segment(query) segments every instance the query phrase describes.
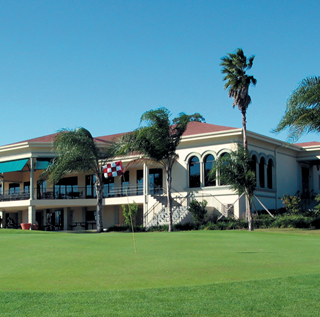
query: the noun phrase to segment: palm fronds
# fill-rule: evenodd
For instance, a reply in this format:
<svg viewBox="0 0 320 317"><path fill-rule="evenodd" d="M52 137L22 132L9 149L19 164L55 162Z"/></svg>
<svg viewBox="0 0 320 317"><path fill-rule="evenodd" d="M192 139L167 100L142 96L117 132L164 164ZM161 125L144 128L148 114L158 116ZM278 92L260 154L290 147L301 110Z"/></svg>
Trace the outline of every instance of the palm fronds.
<svg viewBox="0 0 320 317"><path fill-rule="evenodd" d="M288 129L289 134L288 139L292 142L296 141L302 134L312 132L320 132L320 77L313 76L315 77L308 77L301 81L297 88L292 92L287 101L286 110L277 127L272 131L279 132Z"/></svg>

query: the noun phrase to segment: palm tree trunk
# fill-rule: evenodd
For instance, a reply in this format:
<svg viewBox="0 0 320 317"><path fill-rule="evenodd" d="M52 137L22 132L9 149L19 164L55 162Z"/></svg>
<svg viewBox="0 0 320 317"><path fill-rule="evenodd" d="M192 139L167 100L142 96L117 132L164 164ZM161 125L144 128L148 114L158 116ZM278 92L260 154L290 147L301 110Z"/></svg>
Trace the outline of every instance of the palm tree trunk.
<svg viewBox="0 0 320 317"><path fill-rule="evenodd" d="M246 122L246 111L245 109L241 111L242 115L242 119L243 131L243 145L245 150L247 150L247 139Z"/></svg>
<svg viewBox="0 0 320 317"><path fill-rule="evenodd" d="M248 224L248 230L250 231L254 231L253 222L251 206L251 201L249 196L245 195L246 199L246 209Z"/></svg>
<svg viewBox="0 0 320 317"><path fill-rule="evenodd" d="M172 169L169 162L166 167L166 173L167 179L166 183L167 191L167 207L169 215L169 227L168 231L171 232L173 231L172 216L172 209L171 204L172 200L171 193L171 185L172 177L171 173Z"/></svg>
<svg viewBox="0 0 320 317"><path fill-rule="evenodd" d="M97 231L98 233L103 232L102 213L102 208L103 190L103 186L102 181L99 176L100 175L96 175L95 187L97 196L96 216L96 225Z"/></svg>
<svg viewBox="0 0 320 317"><path fill-rule="evenodd" d="M248 222L248 229L249 231L253 231L254 230L253 225L252 213L251 208L251 201L249 195L248 196L246 192L245 198L246 200L246 214ZM243 145L245 150L247 151L247 141L246 122L246 109L242 109L241 111L242 115L243 133Z"/></svg>

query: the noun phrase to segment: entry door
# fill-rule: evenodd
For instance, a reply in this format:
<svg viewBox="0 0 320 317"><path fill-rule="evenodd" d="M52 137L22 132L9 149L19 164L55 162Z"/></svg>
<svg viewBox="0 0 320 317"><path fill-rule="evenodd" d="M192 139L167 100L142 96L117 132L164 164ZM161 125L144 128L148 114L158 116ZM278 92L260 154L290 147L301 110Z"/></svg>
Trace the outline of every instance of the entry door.
<svg viewBox="0 0 320 317"><path fill-rule="evenodd" d="M38 224L39 229L42 229L43 223L43 211L36 211L36 221Z"/></svg>
<svg viewBox="0 0 320 317"><path fill-rule="evenodd" d="M307 167L302 167L302 191L301 198L304 199L310 198L309 197L309 181L310 175L309 168Z"/></svg>

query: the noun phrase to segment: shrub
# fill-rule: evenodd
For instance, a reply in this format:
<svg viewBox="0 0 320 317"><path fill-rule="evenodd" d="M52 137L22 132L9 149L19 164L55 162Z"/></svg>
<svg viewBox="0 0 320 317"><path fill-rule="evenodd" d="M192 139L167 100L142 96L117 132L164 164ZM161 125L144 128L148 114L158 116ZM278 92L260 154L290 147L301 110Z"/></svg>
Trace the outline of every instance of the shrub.
<svg viewBox="0 0 320 317"><path fill-rule="evenodd" d="M315 218L320 217L320 210L314 209L309 209L303 212L304 216L311 217Z"/></svg>
<svg viewBox="0 0 320 317"><path fill-rule="evenodd" d="M107 232L132 232L132 227L128 225L115 225L108 228ZM147 230L142 226L135 226L134 228L134 232L144 232Z"/></svg>
<svg viewBox="0 0 320 317"><path fill-rule="evenodd" d="M114 231L115 232L127 232L125 231L129 232L130 228L128 225L115 225L110 227L109 227L107 231L110 232Z"/></svg>
<svg viewBox="0 0 320 317"><path fill-rule="evenodd" d="M187 223L183 224L175 224L174 226L175 230L186 231L194 230L197 229L195 225L196 224L190 223Z"/></svg>
<svg viewBox="0 0 320 317"><path fill-rule="evenodd" d="M168 231L169 227L168 225L159 225L157 226L153 226L149 227L146 231L151 232L163 232Z"/></svg>
<svg viewBox="0 0 320 317"><path fill-rule="evenodd" d="M219 230L219 228L217 224L218 223L211 222L209 222L205 225L204 230Z"/></svg>
<svg viewBox="0 0 320 317"><path fill-rule="evenodd" d="M138 210L138 205L134 202L131 204L125 205L124 203L122 206L122 210L124 218L124 224L129 225L131 225L131 218L134 227L136 223L136 217Z"/></svg>
<svg viewBox="0 0 320 317"><path fill-rule="evenodd" d="M205 199L203 202L199 202L196 200L192 200L189 205L189 207L188 209L192 216L192 218L195 224L196 225L198 226L204 223L205 217L207 212L206 208L207 204L207 202Z"/></svg>
<svg viewBox="0 0 320 317"><path fill-rule="evenodd" d="M300 203L301 199L299 197L295 196L288 195L284 195L281 199L287 211L291 212L289 213L297 214L300 210Z"/></svg>

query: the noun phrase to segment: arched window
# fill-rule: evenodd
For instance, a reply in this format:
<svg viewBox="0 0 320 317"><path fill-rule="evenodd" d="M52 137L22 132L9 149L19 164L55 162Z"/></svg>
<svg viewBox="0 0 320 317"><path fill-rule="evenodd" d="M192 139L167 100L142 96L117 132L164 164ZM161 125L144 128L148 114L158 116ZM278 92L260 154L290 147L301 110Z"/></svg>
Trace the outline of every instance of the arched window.
<svg viewBox="0 0 320 317"><path fill-rule="evenodd" d="M273 160L271 159L269 159L267 167L267 187L270 189L274 188L273 187Z"/></svg>
<svg viewBox="0 0 320 317"><path fill-rule="evenodd" d="M192 156L189 161L189 187L191 188L196 187L200 187L200 165L199 158L195 156Z"/></svg>
<svg viewBox="0 0 320 317"><path fill-rule="evenodd" d="M259 165L259 172L260 186L261 188L265 188L265 164L266 166L265 158L263 157L261 157Z"/></svg>
<svg viewBox="0 0 320 317"><path fill-rule="evenodd" d="M257 180L257 156L255 155L253 155L251 159L250 166L251 170L253 171L255 175L255 179Z"/></svg>
<svg viewBox="0 0 320 317"><path fill-rule="evenodd" d="M204 158L204 172L205 182L205 186L214 186L216 185L216 181L214 179L210 179L209 176L209 172L211 171L213 164L214 160L214 157L211 153Z"/></svg>

